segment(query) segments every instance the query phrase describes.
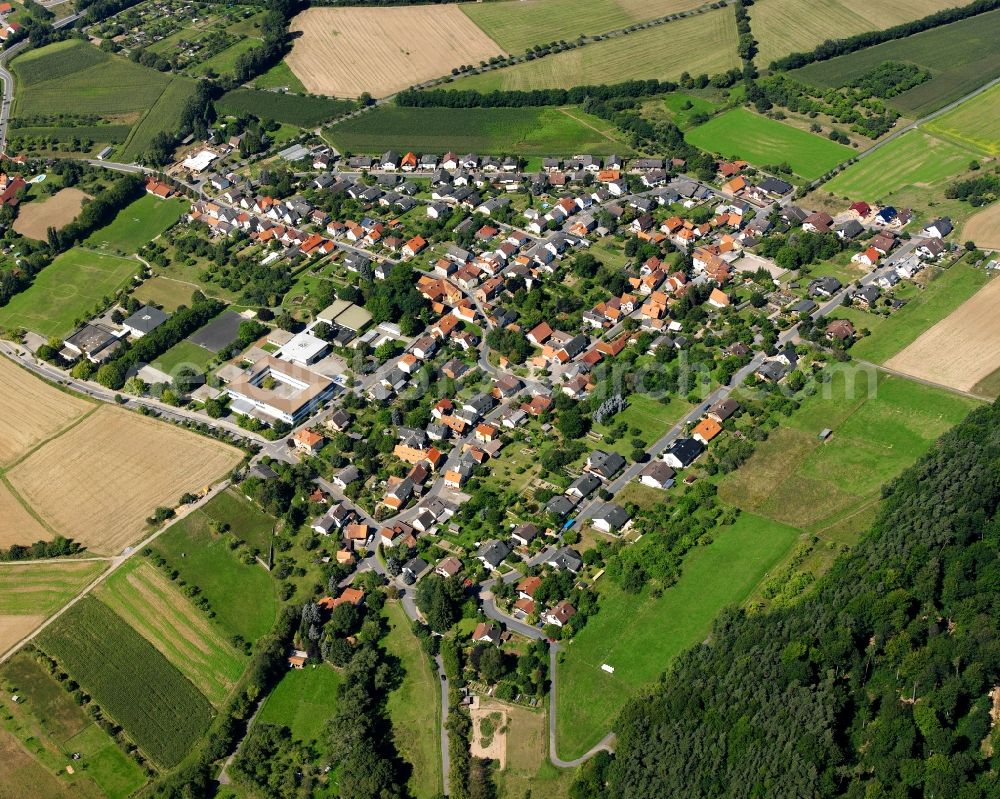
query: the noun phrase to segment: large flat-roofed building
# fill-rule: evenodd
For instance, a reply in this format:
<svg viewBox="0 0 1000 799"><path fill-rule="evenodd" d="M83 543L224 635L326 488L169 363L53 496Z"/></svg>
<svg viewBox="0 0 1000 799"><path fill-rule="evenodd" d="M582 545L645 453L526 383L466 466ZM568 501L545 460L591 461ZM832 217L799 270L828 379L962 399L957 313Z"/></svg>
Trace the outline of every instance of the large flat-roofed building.
<svg viewBox="0 0 1000 799"><path fill-rule="evenodd" d="M330 348L327 342L308 332L304 331L297 334L289 341L281 347L276 356L284 360L303 366L308 366L326 355Z"/></svg>
<svg viewBox="0 0 1000 799"><path fill-rule="evenodd" d="M234 412L246 415L263 416L264 420L279 420L294 426L310 415L317 406L331 397L335 390L335 382L309 370L270 355L258 361L240 377L233 380L227 387L227 392L234 400L231 408Z"/></svg>
<svg viewBox="0 0 1000 799"><path fill-rule="evenodd" d="M85 324L72 335L64 341L64 348L60 354L68 360L75 360L80 357L85 357L93 363L100 363L108 359L122 346L122 342L114 332L99 324Z"/></svg>

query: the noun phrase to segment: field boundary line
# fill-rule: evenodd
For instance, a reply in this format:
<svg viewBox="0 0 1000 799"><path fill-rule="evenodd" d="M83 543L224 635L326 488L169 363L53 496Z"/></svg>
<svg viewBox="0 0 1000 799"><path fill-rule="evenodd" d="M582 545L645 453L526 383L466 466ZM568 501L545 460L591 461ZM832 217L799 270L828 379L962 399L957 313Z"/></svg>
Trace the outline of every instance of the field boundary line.
<svg viewBox="0 0 1000 799"><path fill-rule="evenodd" d="M26 460L42 448L76 427L102 408L100 404L96 404L91 409L85 412L79 417L47 438L42 440L28 451L19 457L8 466L0 470L0 475L4 475L5 480L8 473Z"/></svg>
<svg viewBox="0 0 1000 799"><path fill-rule="evenodd" d="M593 125L572 115L568 110L563 107L558 107L557 110L578 123L592 130L608 140L619 144L623 144L620 139L612 136L608 133L599 129Z"/></svg>
<svg viewBox="0 0 1000 799"><path fill-rule="evenodd" d="M994 398L984 396L943 384L934 382L924 378L920 378L892 368L862 360L858 360L857 363L874 368L885 373L885 374L931 387L945 390L951 393L981 402L993 402Z"/></svg>
<svg viewBox="0 0 1000 799"><path fill-rule="evenodd" d="M24 498L14 487L7 478L5 474L0 474L0 482L7 488L11 495L31 517L35 519L45 530L55 536L62 535L54 528L30 506Z"/></svg>

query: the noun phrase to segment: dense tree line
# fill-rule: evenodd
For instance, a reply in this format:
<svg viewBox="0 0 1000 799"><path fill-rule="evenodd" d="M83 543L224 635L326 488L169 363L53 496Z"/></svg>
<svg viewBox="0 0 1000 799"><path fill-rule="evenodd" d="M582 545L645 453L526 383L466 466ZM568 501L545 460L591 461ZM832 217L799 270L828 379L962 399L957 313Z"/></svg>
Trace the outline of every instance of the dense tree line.
<svg viewBox="0 0 1000 799"><path fill-rule="evenodd" d="M647 80L635 80L614 84L586 85L565 89L545 89L526 91L519 90L482 92L471 90L458 90L438 89L422 91L408 90L398 93L395 98L395 103L400 106L413 107L447 107L451 108L555 106L581 103L588 99L600 101L623 97L634 98L645 97L678 90L678 83L651 79Z"/></svg>
<svg viewBox="0 0 1000 799"><path fill-rule="evenodd" d="M978 408L917 463L882 490L882 507L870 531L819 580L811 593L790 608L755 614L731 608L718 619L709 641L682 654L652 693L630 702L615 723L619 746L613 760L602 758L584 770L571 795L576 799L611 796L633 799L655 796L885 799L919 797L994 799L999 796L1000 732L991 729L989 693L1000 677L1000 405Z"/></svg>
<svg viewBox="0 0 1000 799"><path fill-rule="evenodd" d="M50 541L38 541L30 545L13 545L5 550L0 550L0 561L9 561L32 560L71 556L84 550L83 545L59 535Z"/></svg>
<svg viewBox="0 0 1000 799"><path fill-rule="evenodd" d="M48 227L47 238L50 247L57 252L63 251L84 239L93 231L110 223L120 210L144 194L144 180L138 175L123 175L108 187L99 192L85 204L76 219L59 229Z"/></svg>
<svg viewBox="0 0 1000 799"><path fill-rule="evenodd" d="M239 55L234 65L234 85L243 84L266 71L284 56L289 44L288 21L298 8L298 0L267 0L265 6L269 11L261 20L260 31L261 43Z"/></svg>
<svg viewBox="0 0 1000 799"><path fill-rule="evenodd" d="M774 71L792 70L813 62L822 61L870 47L884 42L907 37L920 32L978 15L995 9L1000 8L1000 0L977 0L971 4L961 7L946 9L916 20L881 30L873 30L842 39L826 40L810 52L796 52L775 60L770 65L769 70Z"/></svg>
<svg viewBox="0 0 1000 799"><path fill-rule="evenodd" d="M990 203L1000 197L1000 174L987 174L959 181L949 186L946 191L946 196L950 199L958 199L966 201L976 207Z"/></svg>

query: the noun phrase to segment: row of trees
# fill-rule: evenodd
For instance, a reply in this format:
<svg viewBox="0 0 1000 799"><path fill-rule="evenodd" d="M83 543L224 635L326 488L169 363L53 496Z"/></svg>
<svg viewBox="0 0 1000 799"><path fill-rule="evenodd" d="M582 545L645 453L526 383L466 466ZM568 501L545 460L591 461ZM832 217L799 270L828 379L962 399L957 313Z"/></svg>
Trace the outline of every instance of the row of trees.
<svg viewBox="0 0 1000 799"><path fill-rule="evenodd" d="M581 103L590 98L599 101L625 97L635 99L675 91L678 83L651 79L627 81L615 84L586 85L565 89L545 89L526 91L519 90L482 92L471 90L455 90L439 89L422 91L406 90L396 95L395 102L398 106L415 107L448 107L452 108L497 107L557 106Z"/></svg>

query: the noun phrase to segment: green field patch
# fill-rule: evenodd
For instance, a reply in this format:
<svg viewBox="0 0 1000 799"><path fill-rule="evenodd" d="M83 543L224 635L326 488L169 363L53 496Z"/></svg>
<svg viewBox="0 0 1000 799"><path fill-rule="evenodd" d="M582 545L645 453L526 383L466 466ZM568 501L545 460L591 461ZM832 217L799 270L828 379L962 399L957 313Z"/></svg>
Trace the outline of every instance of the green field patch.
<svg viewBox="0 0 1000 799"><path fill-rule="evenodd" d="M75 680L89 692L103 709L120 724L128 735L152 760L165 767L176 765L208 727L212 713L210 702L157 649L99 600L88 596L75 605L36 639L45 652L57 660Z"/></svg>
<svg viewBox="0 0 1000 799"><path fill-rule="evenodd" d="M21 697L16 713L3 725L35 751L41 761L55 771L61 771L73 753L80 754L80 759L72 762L76 773L69 783L85 797L93 794L87 789L91 780L106 799L123 799L147 782L143 771L85 712L76 702L71 693L60 684L29 654L23 652L16 655L0 669L0 679Z"/></svg>
<svg viewBox="0 0 1000 799"><path fill-rule="evenodd" d="M35 126L13 127L9 129L8 135L12 138L43 138L52 140L62 143L70 142L74 139L87 140L104 143L119 143L124 141L129 135L131 128L126 125L91 125L66 127L44 126Z"/></svg>
<svg viewBox="0 0 1000 799"><path fill-rule="evenodd" d="M307 96L277 92L239 88L228 92L215 103L219 113L235 115L251 114L261 119L267 119L300 127L313 127L327 120L348 112L356 107L356 102L323 97Z"/></svg>
<svg viewBox="0 0 1000 799"><path fill-rule="evenodd" d="M155 275L144 282L134 290L133 295L139 301L145 303L151 302L162 307L168 312L174 312L181 304L190 306L193 293L199 290L209 296L215 296L211 284L204 286L161 275Z"/></svg>
<svg viewBox="0 0 1000 799"><path fill-rule="evenodd" d="M901 472L927 450L938 436L962 419L978 402L958 395L870 369L846 368L836 371L828 384L819 384L817 394L807 398L784 426L759 445L748 463L719 481L720 498L746 511L761 514L776 521L814 531L827 527L848 513L877 499L880 487ZM825 442L818 437L821 430L829 428L834 434Z"/></svg>
<svg viewBox="0 0 1000 799"><path fill-rule="evenodd" d="M96 595L145 638L197 687L214 706L219 707L225 701L245 667L246 657L233 648L220 628L182 594L180 589L149 561L136 560L117 571L103 582Z"/></svg>
<svg viewBox="0 0 1000 799"><path fill-rule="evenodd" d="M652 684L676 656L708 635L713 620L724 607L742 602L775 562L782 558L796 540L799 530L744 512L731 527L719 530L710 544L695 548L685 559L679 580L655 599L646 591L639 595L628 595L605 578L599 584L599 611L566 648L557 669L557 750L560 757L570 759L581 755L609 731L614 718L628 699ZM613 675L601 669L603 663L615 668Z"/></svg>
<svg viewBox="0 0 1000 799"><path fill-rule="evenodd" d="M255 641L271 629L278 607L274 584L268 573L257 563L244 564L230 548L230 538L212 533L209 525L212 519L230 524L235 532L238 519L229 504L218 496L173 526L155 541L152 548L161 553L187 583L197 585L216 613L216 620L229 636L238 635L249 641Z"/></svg>
<svg viewBox="0 0 1000 799"><path fill-rule="evenodd" d="M706 151L729 157L741 157L759 166L787 162L796 174L807 180L818 178L840 163L852 157L853 151L843 145L753 113L743 108L737 108L716 117L704 124L686 132L685 137L688 142Z"/></svg>
<svg viewBox="0 0 1000 799"><path fill-rule="evenodd" d="M21 565L9 564L0 564L0 615L50 615L64 605L108 567L106 561L80 561L59 563L38 563Z"/></svg>
<svg viewBox="0 0 1000 799"><path fill-rule="evenodd" d="M205 348L191 342L183 340L168 350L155 362L151 366L167 374L173 375L175 370L182 365L190 366L197 372L203 373L216 355Z"/></svg>
<svg viewBox="0 0 1000 799"><path fill-rule="evenodd" d="M816 86L833 88L844 86L886 61L912 63L930 70L933 78L887 101L904 115L916 118L930 113L965 95L1000 75L1000 51L995 47L1000 34L1000 9L824 61L816 62L790 72L791 77Z"/></svg>
<svg viewBox="0 0 1000 799"><path fill-rule="evenodd" d="M36 276L28 289L12 297L9 303L0 309L0 326L8 328L22 327L47 337L55 336L64 337L72 331L78 321L90 315L106 295L111 295L126 285L142 266L137 261L80 247L68 251L58 256Z"/></svg>
<svg viewBox="0 0 1000 799"><path fill-rule="evenodd" d="M1000 155L1000 85L997 85L960 105L942 116L935 119L925 125L926 129L940 136L946 137L985 155L994 156Z"/></svg>
<svg viewBox="0 0 1000 799"><path fill-rule="evenodd" d="M871 335L861 339L852 348L852 354L856 358L879 364L883 363L913 342L924 332L948 315L976 293L990 278L985 270L973 268L964 262L959 262L944 272L940 272L923 290L908 300L905 306L885 318L855 308L838 310L837 315L850 319L859 330L867 327Z"/></svg>
<svg viewBox="0 0 1000 799"><path fill-rule="evenodd" d="M327 663L298 670L289 670L271 692L261 709L256 723L281 725L289 728L294 739L303 742L315 741L321 739L326 722L334 715L341 678L337 671Z"/></svg>
<svg viewBox="0 0 1000 799"><path fill-rule="evenodd" d="M99 250L127 254L135 253L141 247L157 237L176 223L188 208L188 202L180 198L165 200L146 194L120 211L112 222L91 234L84 242L84 246Z"/></svg>
<svg viewBox="0 0 1000 799"><path fill-rule="evenodd" d="M497 90L529 90L615 83L637 79L677 79L683 72L715 74L739 67L737 52L737 36L733 9L727 8L693 15L661 25L503 68L459 79L443 87L486 92ZM489 8L493 3L462 8Z"/></svg>
<svg viewBox="0 0 1000 799"><path fill-rule="evenodd" d="M254 86L259 89L284 89L290 92L305 94L307 90L285 61L280 61L254 80Z"/></svg>
<svg viewBox="0 0 1000 799"><path fill-rule="evenodd" d="M238 538L263 551L268 549L275 525L275 519L262 511L251 501L234 489L230 488L219 494L204 508L205 512L213 518L228 525L230 531Z"/></svg>
<svg viewBox="0 0 1000 799"><path fill-rule="evenodd" d="M190 70L199 75L213 74L218 75L228 75L234 72L237 59L245 53L261 45L261 40L253 38L246 38L239 41L222 51L198 64Z"/></svg>
<svg viewBox="0 0 1000 799"><path fill-rule="evenodd" d="M162 92L133 129L121 153L121 159L132 162L141 158L156 136L161 133L174 134L181 127L181 117L188 100L194 95L195 83L186 77L176 76L164 88Z"/></svg>
<svg viewBox="0 0 1000 799"><path fill-rule="evenodd" d="M384 607L390 629L383 642L388 654L398 658L405 674L400 686L391 692L387 700L387 712L392 721L394 741L401 755L414 768L409 783L410 792L417 799L436 799L442 792L440 737L437 733L440 725L440 680L410 628L411 623L399 603L389 603Z"/></svg>
<svg viewBox="0 0 1000 799"><path fill-rule="evenodd" d="M602 154L631 152L628 146L599 132L606 123L573 107L571 116L555 108L485 108L463 109L437 108L407 108L385 106L339 123L325 133L340 149L355 152L383 152L388 149L423 151L427 152L470 151L493 154L512 153L523 155L571 155L583 152Z"/></svg>

